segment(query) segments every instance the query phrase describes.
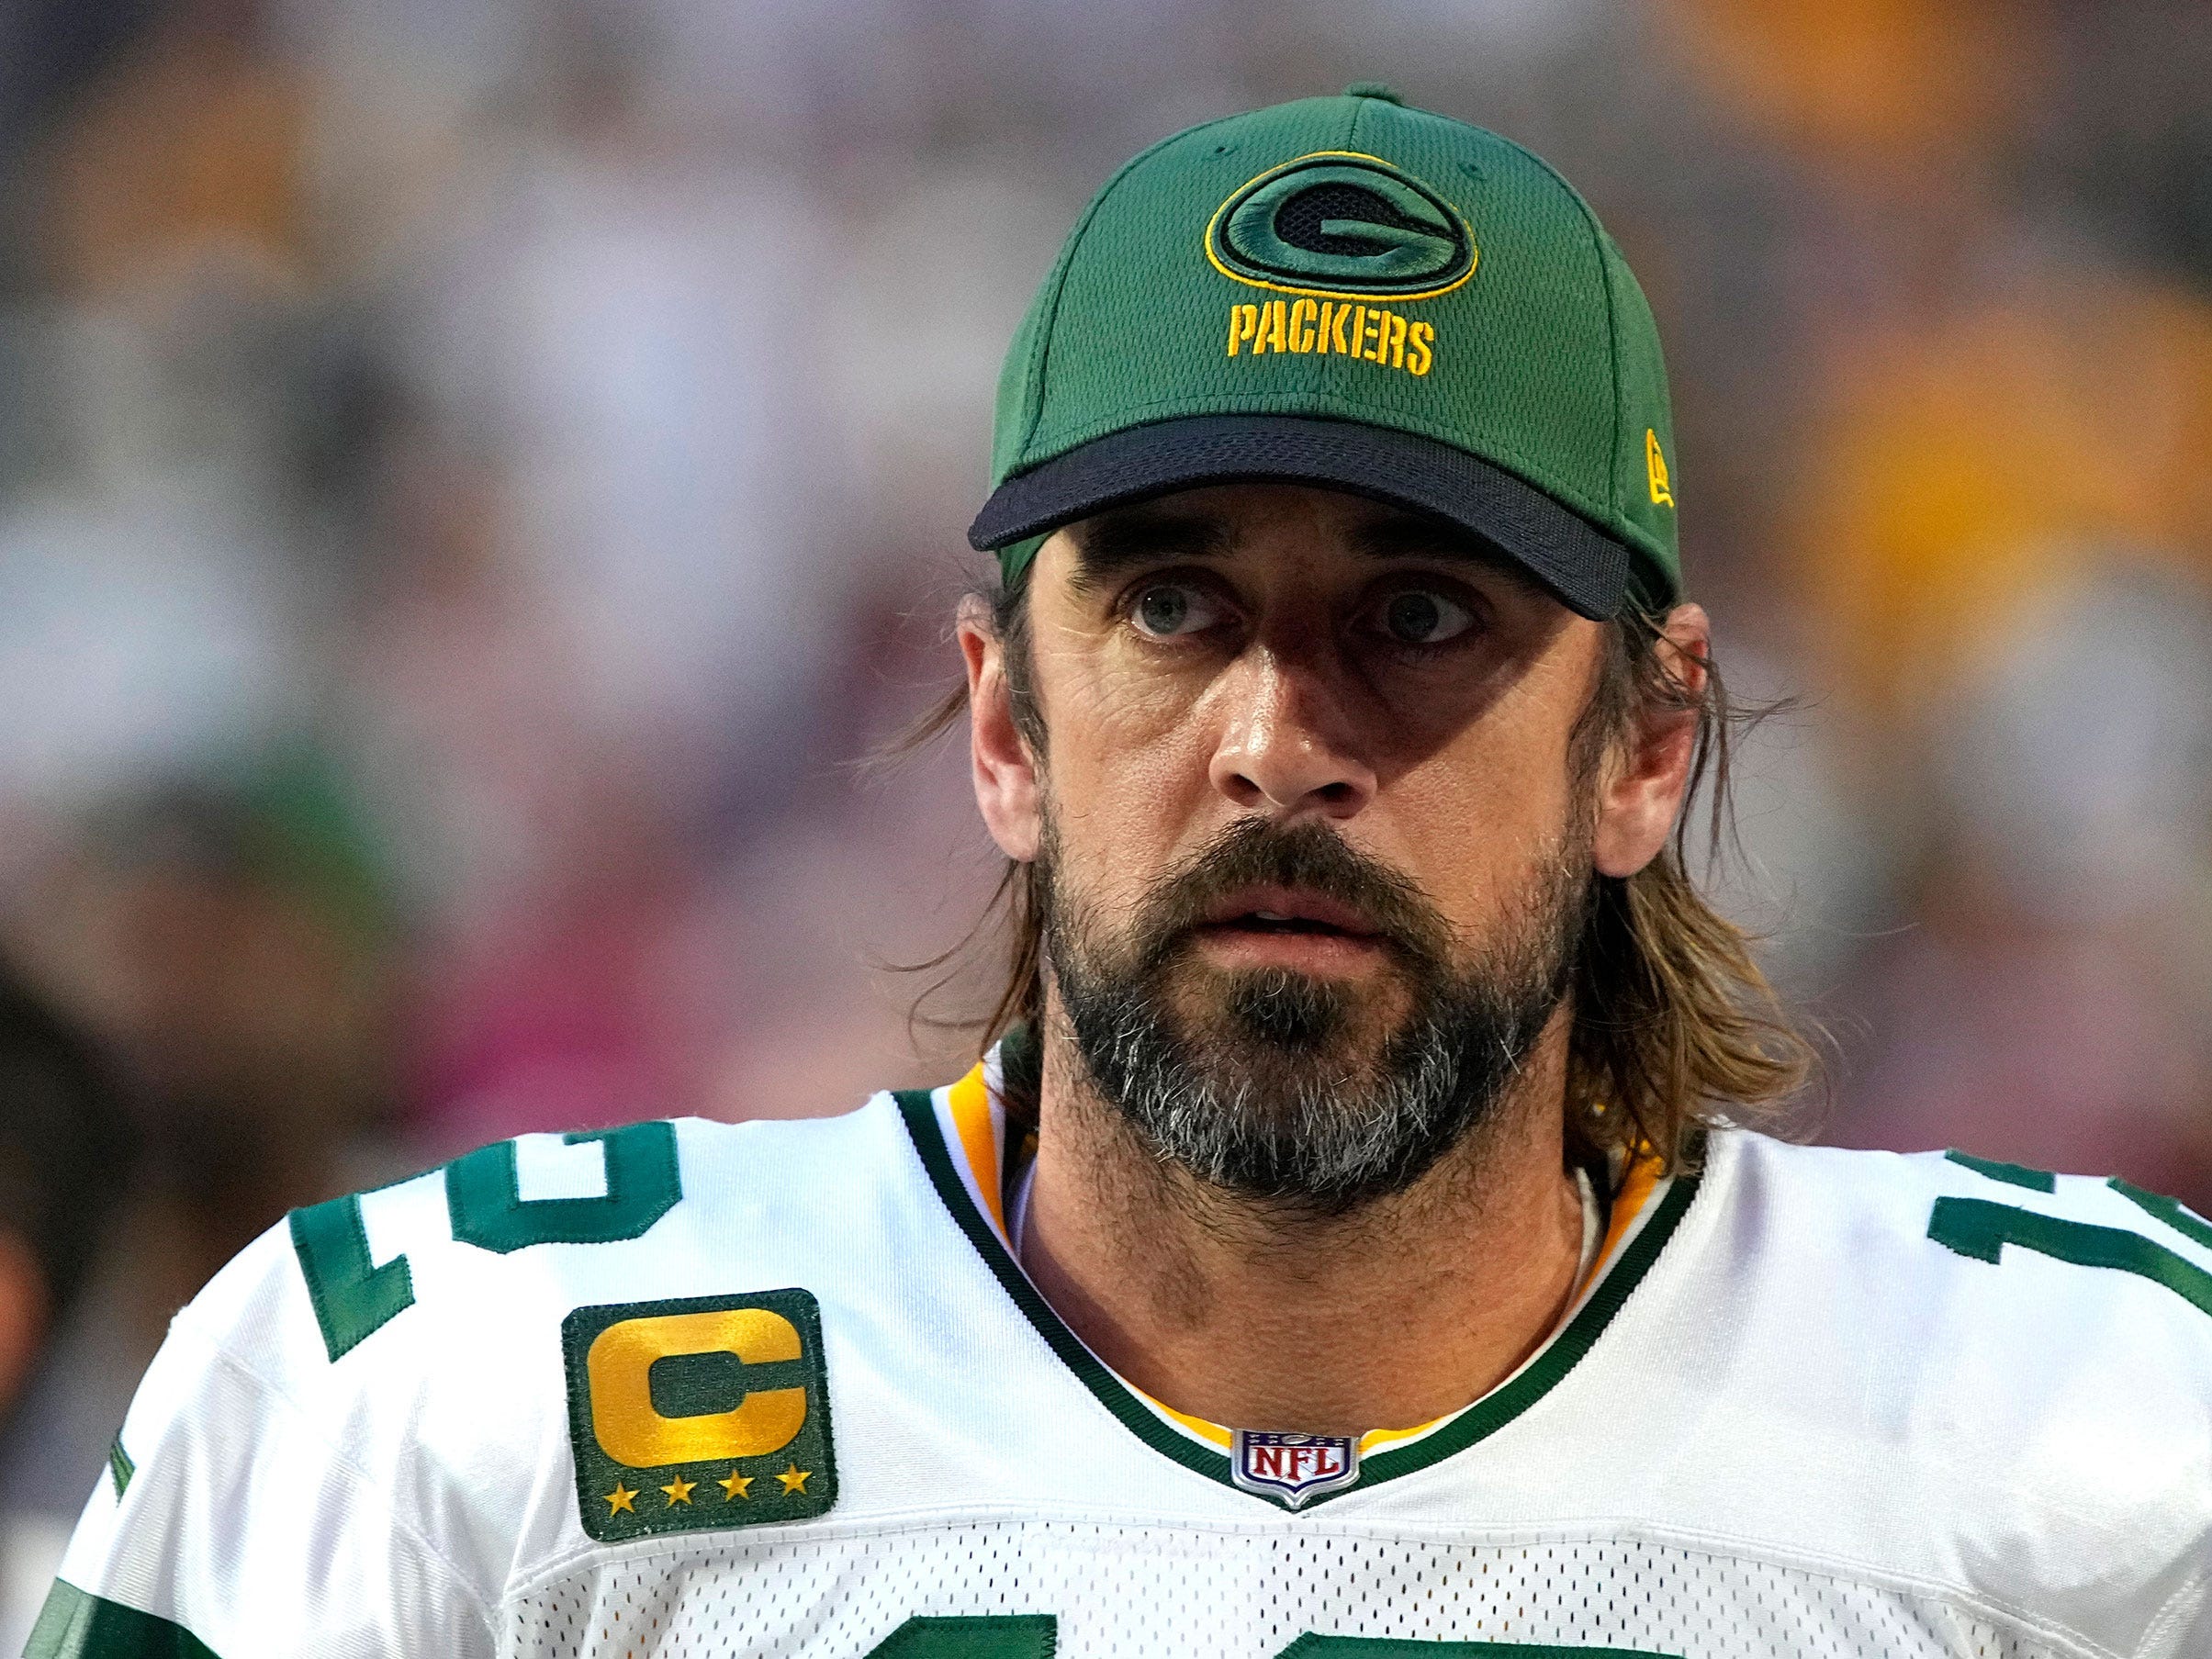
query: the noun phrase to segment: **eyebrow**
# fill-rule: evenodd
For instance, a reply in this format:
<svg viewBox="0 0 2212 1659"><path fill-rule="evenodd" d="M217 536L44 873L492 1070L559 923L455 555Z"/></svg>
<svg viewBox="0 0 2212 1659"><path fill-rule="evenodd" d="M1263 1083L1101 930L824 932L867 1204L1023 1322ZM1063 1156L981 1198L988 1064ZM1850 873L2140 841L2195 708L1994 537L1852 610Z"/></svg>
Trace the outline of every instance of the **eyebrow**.
<svg viewBox="0 0 2212 1659"><path fill-rule="evenodd" d="M1080 589L1094 589L1108 585L1116 576L1134 566L1180 559L1220 558L1231 550L1235 542L1226 523L1218 518L1202 514L1164 512L1155 509L1136 508L1107 511L1079 525L1073 532L1077 563L1072 583Z"/></svg>
<svg viewBox="0 0 2212 1659"><path fill-rule="evenodd" d="M1219 559L1233 552L1237 541L1229 522L1219 516L1141 505L1104 512L1074 528L1076 567L1072 579L1079 590L1096 590L1133 567L1174 561ZM1419 557L1470 566L1534 589L1537 586L1519 564L1489 539L1445 521L1416 513L1399 512L1357 528L1348 539L1353 553L1376 561Z"/></svg>

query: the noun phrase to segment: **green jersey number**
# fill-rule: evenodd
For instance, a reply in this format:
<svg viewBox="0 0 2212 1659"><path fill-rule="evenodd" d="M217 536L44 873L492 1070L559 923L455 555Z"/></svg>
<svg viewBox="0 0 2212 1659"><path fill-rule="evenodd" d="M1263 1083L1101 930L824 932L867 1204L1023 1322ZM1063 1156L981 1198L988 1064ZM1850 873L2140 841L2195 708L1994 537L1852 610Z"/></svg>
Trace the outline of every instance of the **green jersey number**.
<svg viewBox="0 0 2212 1659"><path fill-rule="evenodd" d="M445 1184L449 1213L455 1239L500 1254L549 1242L601 1243L639 1238L681 1198L674 1125L657 1120L609 1130L573 1132L563 1138L570 1146L597 1140L603 1149L606 1192L596 1197L523 1200L519 1191L515 1141L500 1142L472 1152L445 1167Z"/></svg>
<svg viewBox="0 0 2212 1659"><path fill-rule="evenodd" d="M1052 1659L1057 1644L1057 1620L1050 1615L918 1617L908 1620L871 1651L867 1659ZM1670 1659L1640 1650L1500 1642L1354 1638L1308 1633L1298 1637L1276 1657L1284 1659Z"/></svg>
<svg viewBox="0 0 2212 1659"><path fill-rule="evenodd" d="M563 1138L571 1146L597 1141L603 1150L606 1192L592 1197L523 1199L520 1194L514 1141L498 1143L466 1155L444 1168L444 1189L454 1239L500 1254L548 1242L597 1243L637 1239L657 1222L682 1197L674 1125L657 1120L612 1129L573 1132ZM290 1233L329 1356L334 1362L415 1302L410 1268L404 1253L373 1266L359 1195L348 1195L291 1213Z"/></svg>
<svg viewBox="0 0 2212 1659"><path fill-rule="evenodd" d="M1971 1198L1946 1196L1935 1200L1927 1230L1928 1238L1960 1255L1998 1264L2007 1244L2072 1264L2130 1272L2175 1293L2206 1314L2212 1314L2212 1275L2173 1250L2135 1231L2075 1221L2016 1206ZM2212 1226L2178 1203L2113 1178L2106 1184L2149 1215L2198 1245L2212 1248ZM2047 1193L2056 1192L2056 1178L2049 1172L1982 1160L1952 1151L1950 1160L2004 1183Z"/></svg>
<svg viewBox="0 0 2212 1659"><path fill-rule="evenodd" d="M870 1651L868 1659L1051 1659L1057 1644L1057 1619L1049 1615L910 1618Z"/></svg>

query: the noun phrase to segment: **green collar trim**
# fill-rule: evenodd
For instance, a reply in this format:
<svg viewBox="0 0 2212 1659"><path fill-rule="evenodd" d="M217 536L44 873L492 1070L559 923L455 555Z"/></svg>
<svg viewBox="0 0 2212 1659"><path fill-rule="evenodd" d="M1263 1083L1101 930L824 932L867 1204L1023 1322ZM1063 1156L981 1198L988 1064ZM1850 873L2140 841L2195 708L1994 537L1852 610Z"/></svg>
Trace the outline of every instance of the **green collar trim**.
<svg viewBox="0 0 2212 1659"><path fill-rule="evenodd" d="M942 1203L1014 1302L1060 1359L1121 1424L1156 1452L1201 1474L1230 1485L1226 1457L1194 1441L1163 1422L1100 1362L1049 1306L1002 1242L989 1220L977 1210L940 1133L933 1097L928 1091L910 1090L893 1093L912 1140Z"/></svg>
<svg viewBox="0 0 2212 1659"><path fill-rule="evenodd" d="M1521 1373L1416 1442L1380 1450L1363 1458L1357 1482L1338 1491L1310 1496L1300 1511L1421 1470L1493 1435L1529 1409L1556 1386L1586 1354L1658 1258L1690 1206L1701 1178L1688 1174L1676 1177L1670 1189L1573 1319ZM1227 1454L1191 1439L1169 1425L1095 1358L1044 1300L971 1196L942 1135L931 1092L907 1089L893 1093L909 1135L941 1202L1007 1295L1062 1362L1125 1428L1155 1452L1235 1491ZM1263 1494L1246 1494L1273 1510L1280 1507Z"/></svg>

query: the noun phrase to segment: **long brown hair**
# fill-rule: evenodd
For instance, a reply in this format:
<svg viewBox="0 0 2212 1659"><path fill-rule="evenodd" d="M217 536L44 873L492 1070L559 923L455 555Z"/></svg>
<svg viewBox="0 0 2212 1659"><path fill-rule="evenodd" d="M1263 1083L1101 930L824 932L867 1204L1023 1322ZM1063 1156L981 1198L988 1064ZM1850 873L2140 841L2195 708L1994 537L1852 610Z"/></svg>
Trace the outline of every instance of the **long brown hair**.
<svg viewBox="0 0 2212 1659"><path fill-rule="evenodd" d="M1690 874L1701 815L1686 805L1665 848L1644 869L1627 879L1599 876L1574 963L1568 1064L1568 1145L1578 1162L1620 1150L1657 1156L1671 1171L1686 1165L1700 1126L1721 1122L1775 1126L1817 1070L1817 1050L1789 1015L1754 955L1754 938L1707 902ZM1702 676L1684 676L1658 614L1633 606L1610 624L1598 686L1570 740L1570 763L1580 779L1593 778L1606 752L1651 711L1676 711L1696 717L1688 801L1702 800L1708 859L1734 846L1730 767L1734 735L1773 711L1736 707L1711 655L1701 659ZM915 1005L917 1023L975 1029L980 1055L1015 1028L1038 1029L1044 1011L1043 875L1039 865L1008 860L992 901L966 939L909 971L939 971ZM1037 754L1044 754L1046 734L1032 687L1025 583L983 593L1004 655L1016 725ZM953 1021L922 1014L921 1005L958 977L958 962L995 937L1005 945L1005 971L988 1014ZM893 757L915 751L955 725L968 707L965 687L952 690L889 746Z"/></svg>
<svg viewBox="0 0 2212 1659"><path fill-rule="evenodd" d="M1683 1165L1694 1127L1719 1121L1778 1126L1788 1105L1817 1071L1817 1050L1789 1015L1754 954L1754 938L1705 899L1690 874L1701 793L1709 860L1735 848L1730 772L1734 737L1773 709L1738 709L1709 652L1693 686L1663 632L1663 617L1634 605L1610 624L1598 688L1575 733L1573 763L1586 777L1635 721L1654 710L1692 713L1696 721L1686 804L1666 846L1643 869L1626 879L1598 876L1573 974L1567 1083L1569 1138L1597 1150L1650 1149L1672 1170Z"/></svg>

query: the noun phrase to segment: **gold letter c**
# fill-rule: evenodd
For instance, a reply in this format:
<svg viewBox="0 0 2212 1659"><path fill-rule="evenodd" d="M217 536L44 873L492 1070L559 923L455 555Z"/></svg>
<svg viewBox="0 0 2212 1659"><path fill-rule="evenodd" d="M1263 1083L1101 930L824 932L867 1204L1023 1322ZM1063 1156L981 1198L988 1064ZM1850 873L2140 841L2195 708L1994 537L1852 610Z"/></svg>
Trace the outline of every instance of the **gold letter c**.
<svg viewBox="0 0 2212 1659"><path fill-rule="evenodd" d="M625 1320L607 1328L590 1343L587 1364L594 1434L608 1455L632 1468L751 1457L776 1452L797 1435L807 1415L804 1387L775 1389L750 1393L729 1411L679 1418L663 1417L652 1405L648 1374L655 1361L673 1355L728 1351L747 1364L801 1360L803 1351L799 1332L789 1320L765 1308L745 1308Z"/></svg>

